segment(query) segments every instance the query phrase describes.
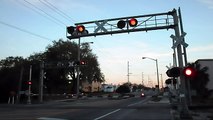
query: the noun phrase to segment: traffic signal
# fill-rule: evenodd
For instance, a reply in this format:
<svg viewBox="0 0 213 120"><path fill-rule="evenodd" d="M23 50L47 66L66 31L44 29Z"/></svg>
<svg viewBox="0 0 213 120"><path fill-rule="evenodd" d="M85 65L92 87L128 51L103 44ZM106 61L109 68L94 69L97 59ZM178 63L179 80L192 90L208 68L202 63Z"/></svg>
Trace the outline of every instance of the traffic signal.
<svg viewBox="0 0 213 120"><path fill-rule="evenodd" d="M184 76L189 77L194 77L196 75L196 71L195 68L194 68L190 66L186 67L183 69L183 72Z"/></svg>
<svg viewBox="0 0 213 120"><path fill-rule="evenodd" d="M165 82L168 86L168 84L172 84L173 82L173 85L177 84L177 79L175 78L170 78L165 81Z"/></svg>
<svg viewBox="0 0 213 120"><path fill-rule="evenodd" d="M80 61L76 61L74 62L74 66L82 65L86 65L88 63L86 61L82 60Z"/></svg>
<svg viewBox="0 0 213 120"><path fill-rule="evenodd" d="M126 25L126 21L122 20L120 20L119 22L118 20L117 27L121 29L125 27Z"/></svg>
<svg viewBox="0 0 213 120"><path fill-rule="evenodd" d="M86 61L80 61L80 65L86 65Z"/></svg>
<svg viewBox="0 0 213 120"><path fill-rule="evenodd" d="M85 31L85 27L82 25L78 25L76 28L77 32L82 33Z"/></svg>
<svg viewBox="0 0 213 120"><path fill-rule="evenodd" d="M75 30L75 27L73 26L69 26L68 28L67 26L67 31L69 34L73 34Z"/></svg>
<svg viewBox="0 0 213 120"><path fill-rule="evenodd" d="M81 25L77 25L76 27L72 26L68 26L67 29L67 33L69 33L71 35L75 35L84 34L88 34L88 32L85 28L85 26Z"/></svg>
<svg viewBox="0 0 213 120"><path fill-rule="evenodd" d="M138 23L137 19L133 18L130 19L126 21L124 20L119 20L117 23L117 27L121 29L124 29L122 28L126 27L127 22L128 23L130 27L136 27Z"/></svg>
<svg viewBox="0 0 213 120"><path fill-rule="evenodd" d="M178 67L174 67L166 71L167 76L170 77L179 77L181 72L180 73L180 68Z"/></svg>
<svg viewBox="0 0 213 120"><path fill-rule="evenodd" d="M27 82L28 85L32 85L32 82L30 81Z"/></svg>
<svg viewBox="0 0 213 120"><path fill-rule="evenodd" d="M132 17L129 21L129 26L132 27L136 27L138 23L137 19L133 18Z"/></svg>

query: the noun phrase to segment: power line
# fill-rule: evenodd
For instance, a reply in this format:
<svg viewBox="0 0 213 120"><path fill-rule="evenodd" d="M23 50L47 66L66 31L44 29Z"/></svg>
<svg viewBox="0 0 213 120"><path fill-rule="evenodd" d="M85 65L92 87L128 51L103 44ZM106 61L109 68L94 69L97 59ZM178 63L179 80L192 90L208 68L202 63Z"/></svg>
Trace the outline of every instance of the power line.
<svg viewBox="0 0 213 120"><path fill-rule="evenodd" d="M40 2L49 8L54 11L58 14L64 18L69 21L74 21L72 22L76 21L74 20L65 13L49 2L45 0L41 1L43 0L39 0Z"/></svg>
<svg viewBox="0 0 213 120"><path fill-rule="evenodd" d="M47 40L52 42L52 39L39 35L35 33L29 31L16 26L6 23L2 21L0 21L0 24L4 25L17 30L24 32L37 37Z"/></svg>
<svg viewBox="0 0 213 120"><path fill-rule="evenodd" d="M30 7L17 0L15 1L18 2L20 4L28 8L28 9L31 9L33 11L47 19L61 26L62 24L59 24L59 23L39 12L39 11L36 10L36 9L33 9L32 7ZM64 26L64 25L63 25ZM64 27L63 28L64 28Z"/></svg>
<svg viewBox="0 0 213 120"><path fill-rule="evenodd" d="M25 2L37 9L45 14L58 22L66 26L66 24L58 19L49 14L43 10L39 8L33 4L25 0L23 1Z"/></svg>

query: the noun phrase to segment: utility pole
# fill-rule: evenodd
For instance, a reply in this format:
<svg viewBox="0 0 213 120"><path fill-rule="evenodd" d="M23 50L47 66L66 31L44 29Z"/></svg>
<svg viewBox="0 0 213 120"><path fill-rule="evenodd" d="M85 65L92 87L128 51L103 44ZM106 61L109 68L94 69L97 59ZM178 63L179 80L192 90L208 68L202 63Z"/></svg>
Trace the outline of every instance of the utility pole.
<svg viewBox="0 0 213 120"><path fill-rule="evenodd" d="M144 75L142 71L142 84L144 87Z"/></svg>
<svg viewBox="0 0 213 120"><path fill-rule="evenodd" d="M164 86L163 85L163 78L162 74L160 74L161 76L161 80L162 90Z"/></svg>
<svg viewBox="0 0 213 120"><path fill-rule="evenodd" d="M127 81L129 84L129 60L127 63Z"/></svg>

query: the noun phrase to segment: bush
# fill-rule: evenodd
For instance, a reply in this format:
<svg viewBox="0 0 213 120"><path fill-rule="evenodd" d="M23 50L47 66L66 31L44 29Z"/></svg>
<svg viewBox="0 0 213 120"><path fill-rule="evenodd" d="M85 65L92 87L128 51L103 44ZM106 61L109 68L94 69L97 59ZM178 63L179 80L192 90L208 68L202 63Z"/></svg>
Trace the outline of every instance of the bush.
<svg viewBox="0 0 213 120"><path fill-rule="evenodd" d="M129 86L125 85L122 85L120 86L116 89L117 94L118 93L129 93L130 91L130 90Z"/></svg>

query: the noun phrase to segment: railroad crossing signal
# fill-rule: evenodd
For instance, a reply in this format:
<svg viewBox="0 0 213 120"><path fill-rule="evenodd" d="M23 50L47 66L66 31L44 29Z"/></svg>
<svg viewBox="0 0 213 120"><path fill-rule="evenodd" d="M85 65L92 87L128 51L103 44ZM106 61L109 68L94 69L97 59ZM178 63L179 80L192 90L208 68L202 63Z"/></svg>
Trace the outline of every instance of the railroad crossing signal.
<svg viewBox="0 0 213 120"><path fill-rule="evenodd" d="M196 75L196 71L195 68L194 68L190 66L186 67L183 69L183 72L184 76L188 77L191 78L189 77L194 77Z"/></svg>
<svg viewBox="0 0 213 120"><path fill-rule="evenodd" d="M133 18L132 17L129 21L129 26L132 27L136 27L138 23L137 19Z"/></svg>
<svg viewBox="0 0 213 120"><path fill-rule="evenodd" d="M174 67L168 70L167 71L166 73L168 77L179 77L181 72L180 73L180 68L178 67Z"/></svg>
<svg viewBox="0 0 213 120"><path fill-rule="evenodd" d="M168 12L144 15L133 16L116 18L100 20L90 21L89 22L75 23L75 26L73 27L68 27L67 30L67 38L70 39L76 39L82 37L94 36L105 35L109 35L121 33L126 33L142 31L156 30L163 29L174 29L177 25L178 24L174 24L174 19L173 15L176 14L176 10L175 9L173 10ZM86 32L82 32L82 30L78 31L76 29L77 25L78 27L79 25L84 26L84 31L88 31Z"/></svg>
<svg viewBox="0 0 213 120"><path fill-rule="evenodd" d="M185 44L184 37L186 35L185 31L180 37L177 37L173 35L170 36L172 39L176 41L172 47L172 49L175 49L178 45L182 44L183 46L183 47L187 48L185 47L188 47L188 45L186 42Z"/></svg>
<svg viewBox="0 0 213 120"><path fill-rule="evenodd" d="M107 20L104 21L99 23L98 21L93 22L97 25L97 27L94 32L94 33L98 33L97 32L102 30L103 32L107 32L107 30L104 26L107 22Z"/></svg>

